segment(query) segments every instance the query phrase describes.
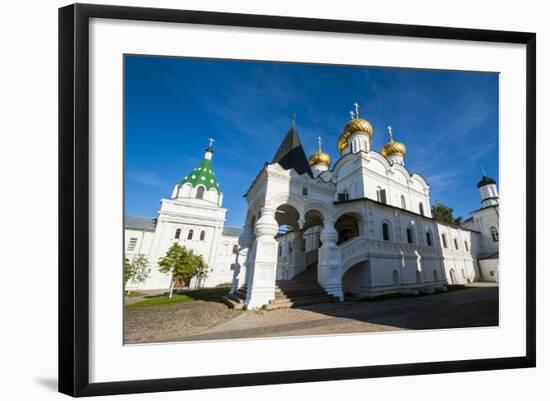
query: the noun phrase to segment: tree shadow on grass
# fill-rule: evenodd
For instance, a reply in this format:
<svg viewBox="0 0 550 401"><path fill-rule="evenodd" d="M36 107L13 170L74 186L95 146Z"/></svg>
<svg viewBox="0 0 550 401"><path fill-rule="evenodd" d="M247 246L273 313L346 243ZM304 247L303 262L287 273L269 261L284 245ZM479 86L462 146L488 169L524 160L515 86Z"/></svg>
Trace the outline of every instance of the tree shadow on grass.
<svg viewBox="0 0 550 401"><path fill-rule="evenodd" d="M177 294L185 295L190 298L196 301L203 301L210 302L223 303L222 297L226 295L229 292L230 288L229 286L221 286L219 287L210 288L206 288L191 290L177 290Z"/></svg>

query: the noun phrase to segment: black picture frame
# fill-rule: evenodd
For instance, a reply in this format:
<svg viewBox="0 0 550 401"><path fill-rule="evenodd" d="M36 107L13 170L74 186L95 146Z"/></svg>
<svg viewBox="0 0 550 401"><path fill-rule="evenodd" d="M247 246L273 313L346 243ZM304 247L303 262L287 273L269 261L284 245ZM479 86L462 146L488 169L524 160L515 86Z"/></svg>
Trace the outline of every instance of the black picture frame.
<svg viewBox="0 0 550 401"><path fill-rule="evenodd" d="M536 361L536 287L536 178L535 174L536 116L536 34L532 33L333 20L164 9L78 4L59 8L59 391L72 396L87 396L244 386L411 375L535 367ZM339 368L143 380L95 383L89 382L89 221L89 130L89 81L88 77L89 45L89 23L91 18L150 21L329 32L525 44L526 48L526 150L528 155L526 170L526 234L526 355L518 357Z"/></svg>

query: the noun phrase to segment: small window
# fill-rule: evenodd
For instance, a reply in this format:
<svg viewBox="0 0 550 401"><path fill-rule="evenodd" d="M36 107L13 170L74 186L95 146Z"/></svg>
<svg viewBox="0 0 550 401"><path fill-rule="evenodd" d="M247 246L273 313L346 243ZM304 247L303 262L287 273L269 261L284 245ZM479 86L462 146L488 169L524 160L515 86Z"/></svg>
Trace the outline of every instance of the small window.
<svg viewBox="0 0 550 401"><path fill-rule="evenodd" d="M178 228L175 233L175 234L174 238L177 239L179 239L181 234L181 229Z"/></svg>
<svg viewBox="0 0 550 401"><path fill-rule="evenodd" d="M490 276L494 276L494 274L495 276L494 271L490 271Z"/></svg>
<svg viewBox="0 0 550 401"><path fill-rule="evenodd" d="M204 195L205 188L203 186L199 186L197 189L196 195L196 199L203 199Z"/></svg>
<svg viewBox="0 0 550 401"><path fill-rule="evenodd" d="M443 247L446 248L447 248L447 244L446 235L444 234L441 235Z"/></svg>
<svg viewBox="0 0 550 401"><path fill-rule="evenodd" d="M434 281L438 281L439 280L438 278L438 274L436 270L435 271L434 269L433 274Z"/></svg>
<svg viewBox="0 0 550 401"><path fill-rule="evenodd" d="M407 231L407 242L410 244L414 243L413 242L413 233L411 228L407 228L406 233Z"/></svg>
<svg viewBox="0 0 550 401"><path fill-rule="evenodd" d="M238 245L236 243L234 246L233 244L232 252L233 254L237 254L239 249Z"/></svg>
<svg viewBox="0 0 550 401"><path fill-rule="evenodd" d="M490 229L491 235L493 242L498 242L499 240L499 235L498 231L496 227L492 226Z"/></svg>
<svg viewBox="0 0 550 401"><path fill-rule="evenodd" d="M464 241L465 250L468 251L469 251L469 249L467 241Z"/></svg>
<svg viewBox="0 0 550 401"><path fill-rule="evenodd" d="M190 240L194 239L193 238L193 231L191 228L188 233L187 239Z"/></svg>
<svg viewBox="0 0 550 401"><path fill-rule="evenodd" d="M403 195L401 195L401 205L403 209L406 209L406 203L405 196Z"/></svg>
<svg viewBox="0 0 550 401"><path fill-rule="evenodd" d="M281 257L282 257L282 246L283 245L279 244L278 249L278 256Z"/></svg>
<svg viewBox="0 0 550 401"><path fill-rule="evenodd" d="M230 270L233 271L235 270L236 266L236 264L234 263L230 265Z"/></svg>
<svg viewBox="0 0 550 401"><path fill-rule="evenodd" d="M459 249L458 242L456 238L454 238L454 241L455 249L459 250L457 249Z"/></svg>
<svg viewBox="0 0 550 401"><path fill-rule="evenodd" d="M306 187L302 187L302 195L304 196L308 196L308 188Z"/></svg>
<svg viewBox="0 0 550 401"><path fill-rule="evenodd" d="M416 280L418 283L422 282L421 271L418 271L417 269L416 274Z"/></svg>
<svg viewBox="0 0 550 401"><path fill-rule="evenodd" d="M423 203L419 203L419 211L420 215L424 216L424 208Z"/></svg>
<svg viewBox="0 0 550 401"><path fill-rule="evenodd" d="M200 236L200 241L204 241L205 239L205 231L201 231Z"/></svg>
<svg viewBox="0 0 550 401"><path fill-rule="evenodd" d="M431 234L432 233L428 232L426 234L426 241L428 246L432 246L432 239Z"/></svg>
<svg viewBox="0 0 550 401"><path fill-rule="evenodd" d="M136 247L137 243L137 238L133 237L129 240L127 251L134 251Z"/></svg>
<svg viewBox="0 0 550 401"><path fill-rule="evenodd" d="M379 188L377 191L377 201L385 204L387 203L386 194L386 190L384 189Z"/></svg>
<svg viewBox="0 0 550 401"><path fill-rule="evenodd" d="M340 192L342 193L338 193L338 201L345 201L349 200L349 194L346 192Z"/></svg>
<svg viewBox="0 0 550 401"><path fill-rule="evenodd" d="M384 223L383 222L382 227L383 240L388 241L390 240L389 225L388 223Z"/></svg>

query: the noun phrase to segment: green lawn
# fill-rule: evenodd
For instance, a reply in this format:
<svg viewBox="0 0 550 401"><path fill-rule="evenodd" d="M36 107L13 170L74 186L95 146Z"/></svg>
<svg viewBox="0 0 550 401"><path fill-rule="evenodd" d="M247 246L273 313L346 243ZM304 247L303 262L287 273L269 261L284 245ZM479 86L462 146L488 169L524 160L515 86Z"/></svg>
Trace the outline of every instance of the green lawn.
<svg viewBox="0 0 550 401"><path fill-rule="evenodd" d="M202 300L203 301L218 302L222 302L221 300L222 296L227 295L229 291L230 287L221 287L201 289L182 292L177 294L173 294L172 299L164 295L149 298L126 306L128 308L137 308L161 305L165 305Z"/></svg>

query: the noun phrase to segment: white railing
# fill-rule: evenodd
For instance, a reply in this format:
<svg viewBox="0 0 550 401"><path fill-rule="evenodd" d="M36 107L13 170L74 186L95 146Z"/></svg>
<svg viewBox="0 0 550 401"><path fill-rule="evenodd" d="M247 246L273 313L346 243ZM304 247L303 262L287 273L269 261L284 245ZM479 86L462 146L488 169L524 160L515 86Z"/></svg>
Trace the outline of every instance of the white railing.
<svg viewBox="0 0 550 401"><path fill-rule="evenodd" d="M424 246L412 244L398 243L387 241L370 239L363 237L356 237L340 245L342 261L344 271L350 267L350 263L354 264L369 257L374 255L403 257L442 257L441 249L434 246Z"/></svg>

